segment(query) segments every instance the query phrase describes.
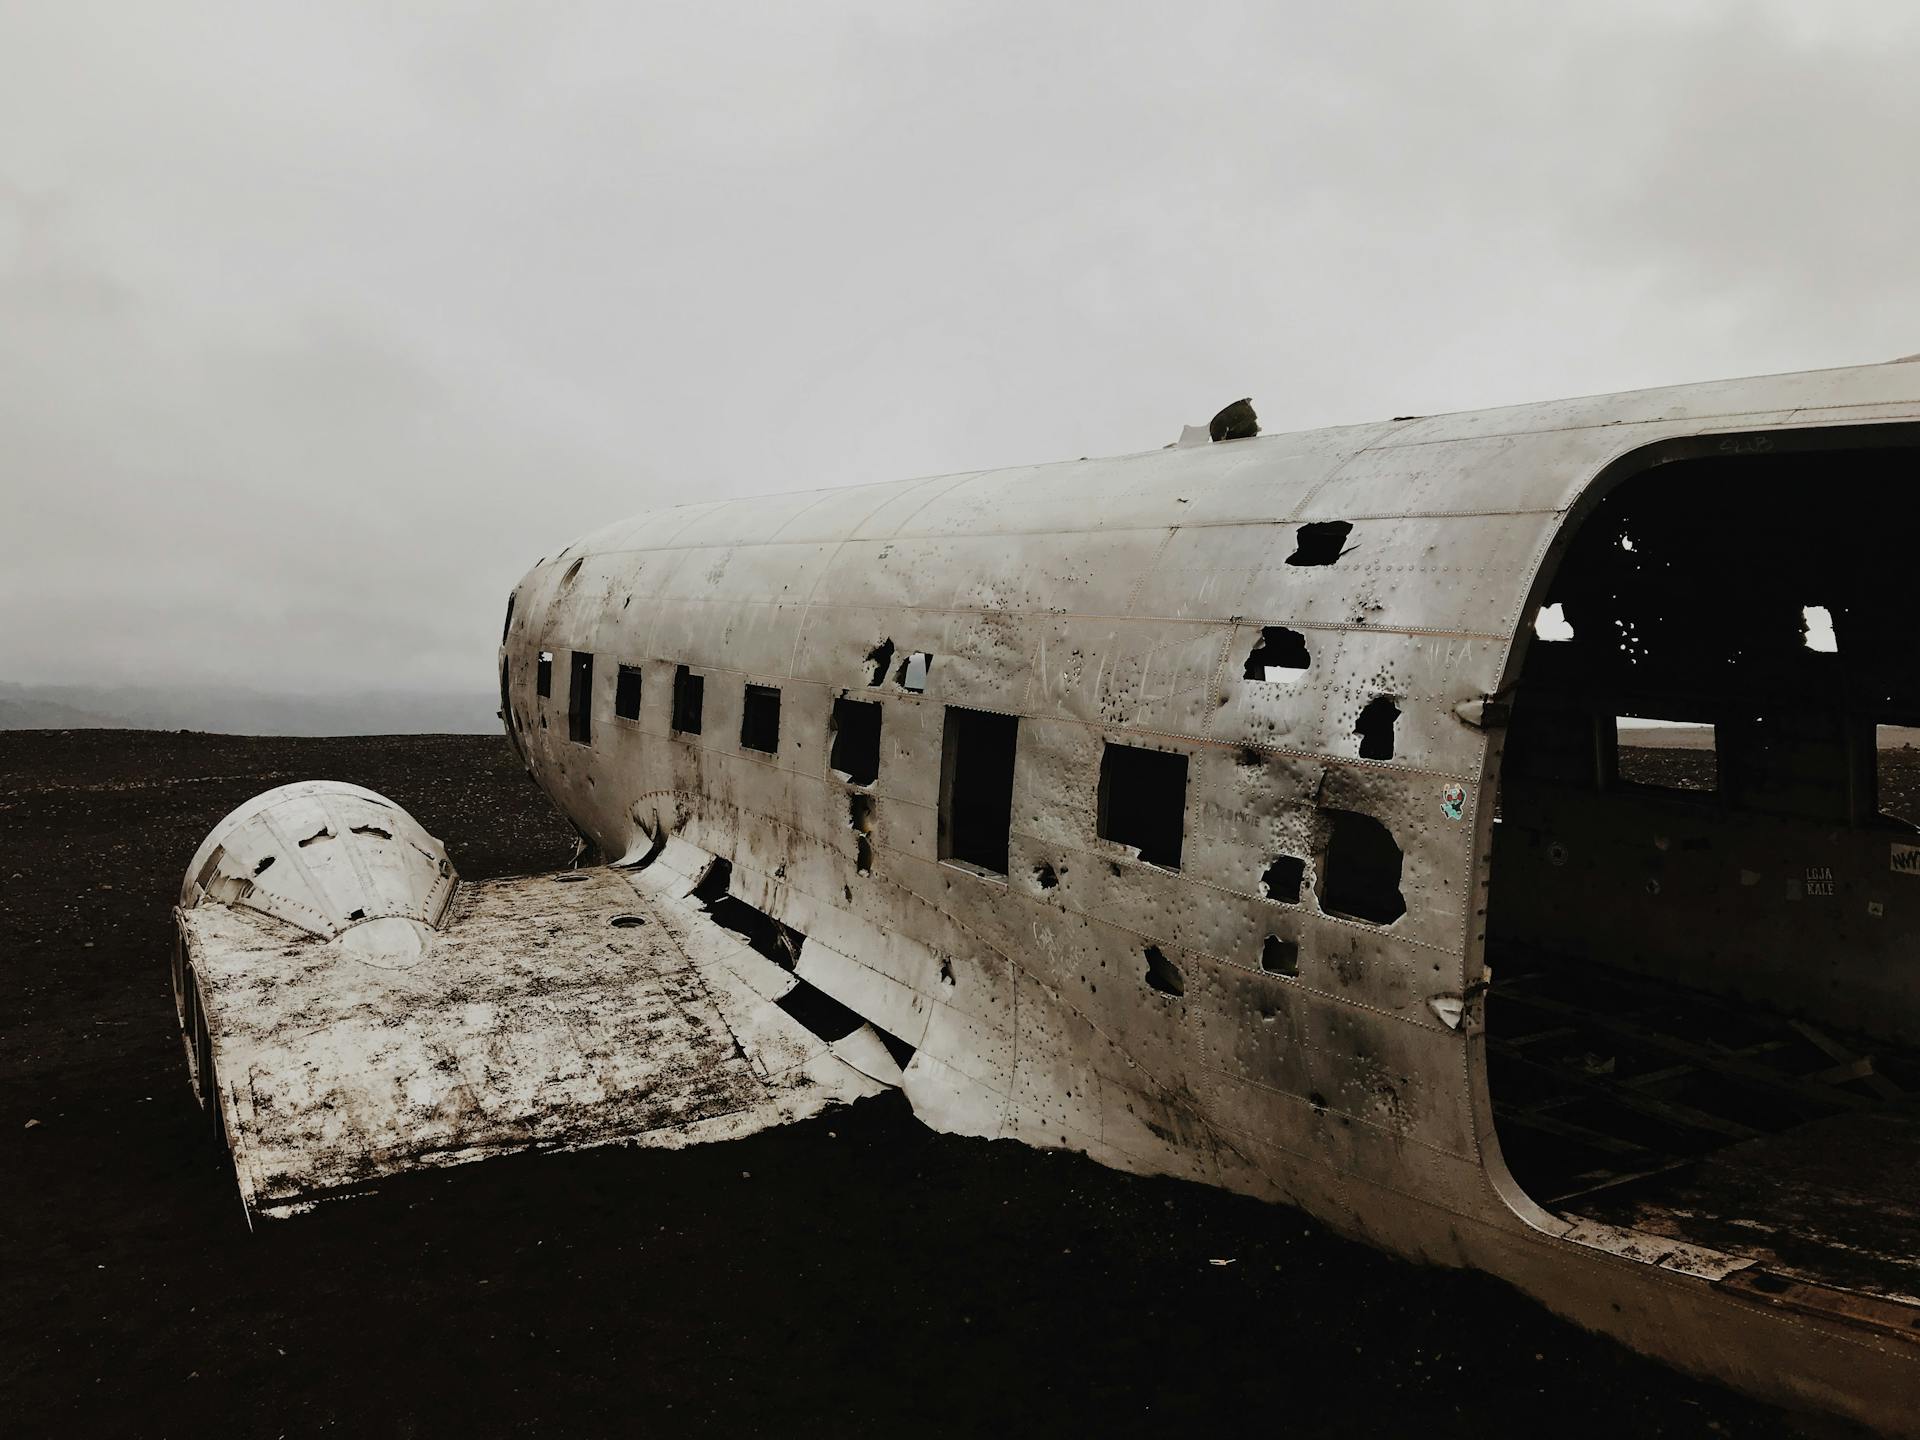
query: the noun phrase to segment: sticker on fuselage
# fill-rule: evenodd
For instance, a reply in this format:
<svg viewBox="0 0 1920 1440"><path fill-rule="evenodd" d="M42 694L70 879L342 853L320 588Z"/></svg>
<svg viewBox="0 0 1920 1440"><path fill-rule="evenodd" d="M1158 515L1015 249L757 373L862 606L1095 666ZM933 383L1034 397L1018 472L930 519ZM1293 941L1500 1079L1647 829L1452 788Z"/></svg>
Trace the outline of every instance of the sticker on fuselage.
<svg viewBox="0 0 1920 1440"><path fill-rule="evenodd" d="M1920 844L1912 844L1895 842L1891 845L1890 868L1894 873L1909 875L1920 876Z"/></svg>
<svg viewBox="0 0 1920 1440"><path fill-rule="evenodd" d="M1448 784L1443 791L1441 799L1442 814L1448 819L1457 821L1463 818L1466 800L1466 793L1463 785L1458 783Z"/></svg>

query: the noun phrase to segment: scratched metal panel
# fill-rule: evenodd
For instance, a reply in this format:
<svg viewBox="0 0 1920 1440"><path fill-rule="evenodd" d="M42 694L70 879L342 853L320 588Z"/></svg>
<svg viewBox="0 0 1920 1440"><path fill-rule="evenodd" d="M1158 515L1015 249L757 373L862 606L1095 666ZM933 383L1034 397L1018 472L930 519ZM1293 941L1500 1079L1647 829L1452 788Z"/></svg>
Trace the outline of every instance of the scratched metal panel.
<svg viewBox="0 0 1920 1440"><path fill-rule="evenodd" d="M940 684L947 615L940 611L886 607L834 607L809 605L802 618L792 668L794 674L857 692L868 688L874 667L868 655L885 641L893 642L892 661L883 684L887 694L900 694L896 671L909 654L918 650L935 656L933 683ZM881 687L872 687L875 693L864 698L879 698Z"/></svg>
<svg viewBox="0 0 1920 1440"><path fill-rule="evenodd" d="M1246 667L1261 634L1258 626L1244 626L1234 631L1208 733L1213 739L1358 759L1361 741L1355 726L1363 709L1381 696L1395 700L1401 714L1393 727L1392 763L1471 777L1478 772L1485 738L1457 716L1453 707L1494 691L1505 650L1505 642L1358 630L1310 630L1303 633L1310 665L1284 679L1247 679Z"/></svg>
<svg viewBox="0 0 1920 1440"><path fill-rule="evenodd" d="M944 476L926 477L891 489L879 504L845 532L848 539L887 539L913 528L920 513L941 494L965 483L981 472L961 472Z"/></svg>
<svg viewBox="0 0 1920 1440"><path fill-rule="evenodd" d="M842 546L811 599L818 605L1101 614L1122 614L1135 579L1165 538L1162 530L1133 528L1082 534L1064 533L1041 543L1010 545L1001 534L967 535L852 542Z"/></svg>
<svg viewBox="0 0 1920 1440"><path fill-rule="evenodd" d="M1315 493L1300 513L1303 519L1329 520L1369 516L1429 516L1449 514L1556 511L1571 503L1587 480L1615 456L1660 436L1639 434L1621 425L1587 429L1557 430L1418 443L1402 433L1355 457Z"/></svg>
<svg viewBox="0 0 1920 1440"><path fill-rule="evenodd" d="M1060 463L981 474L941 491L899 534L1074 534L1112 529L1153 528L1264 520L1288 515L1317 484L1389 427L1373 425L1235 441L1227 444L1151 451L1124 457Z"/></svg>
<svg viewBox="0 0 1920 1440"><path fill-rule="evenodd" d="M649 642L656 652L693 668L722 674L787 675L806 609L799 600L788 603L740 601L721 595L705 601L681 598L661 603Z"/></svg>
<svg viewBox="0 0 1920 1440"><path fill-rule="evenodd" d="M804 495L806 503L796 508L771 536L781 543L801 541L839 543L885 509L921 491L934 481L925 476L910 479L806 491Z"/></svg>
<svg viewBox="0 0 1920 1440"><path fill-rule="evenodd" d="M1765 425L1802 409L1874 404L1920 408L1920 377L1911 365L1884 364L1746 378L1525 404L1432 417L1408 424L1406 439L1454 440L1496 434L1638 424L1673 426L1673 433L1691 433L1703 427L1730 428Z"/></svg>
<svg viewBox="0 0 1920 1440"><path fill-rule="evenodd" d="M1102 617L1058 616L1033 624L1027 652L1032 657L1034 686L1026 703L1034 712L1101 725L1123 725L1193 736L1202 734L1210 712L1212 687L1227 636L1227 627Z"/></svg>
<svg viewBox="0 0 1920 1440"><path fill-rule="evenodd" d="M1555 521L1549 514L1523 514L1412 520L1364 519L1353 522L1340 560L1328 566L1296 566L1286 563L1291 548L1276 548L1270 564L1252 574L1243 592L1244 616L1270 623L1314 622L1499 635L1507 634L1534 562Z"/></svg>

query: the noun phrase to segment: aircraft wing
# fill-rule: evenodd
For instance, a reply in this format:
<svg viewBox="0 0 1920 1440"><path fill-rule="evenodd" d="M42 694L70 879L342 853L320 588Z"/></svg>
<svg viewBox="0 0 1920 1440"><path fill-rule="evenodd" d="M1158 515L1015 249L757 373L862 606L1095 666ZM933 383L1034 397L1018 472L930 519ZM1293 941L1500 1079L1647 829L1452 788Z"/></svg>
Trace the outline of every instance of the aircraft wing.
<svg viewBox="0 0 1920 1440"><path fill-rule="evenodd" d="M614 868L461 883L436 842L391 802L353 787L306 784L268 793L223 822L195 861L180 906L176 984L191 1068L203 1102L220 1117L249 1215L286 1216L403 1171L522 1150L567 1150L614 1142L671 1148L754 1133L898 1085L901 1073L878 1036L862 1024L830 1040L781 1007L805 982L712 919L695 890L702 876L660 867L640 875Z"/></svg>

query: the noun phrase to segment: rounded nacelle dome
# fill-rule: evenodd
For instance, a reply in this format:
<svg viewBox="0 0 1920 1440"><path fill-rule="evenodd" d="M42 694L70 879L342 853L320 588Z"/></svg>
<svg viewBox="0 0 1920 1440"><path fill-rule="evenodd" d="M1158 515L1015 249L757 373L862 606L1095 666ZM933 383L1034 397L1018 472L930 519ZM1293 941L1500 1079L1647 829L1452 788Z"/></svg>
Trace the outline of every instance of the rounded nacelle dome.
<svg viewBox="0 0 1920 1440"><path fill-rule="evenodd" d="M348 936L377 945L384 934L439 925L458 882L443 845L401 808L373 791L341 782L311 781L282 786L246 801L215 826L189 865L179 902L184 910L210 902L256 911L326 939Z"/></svg>

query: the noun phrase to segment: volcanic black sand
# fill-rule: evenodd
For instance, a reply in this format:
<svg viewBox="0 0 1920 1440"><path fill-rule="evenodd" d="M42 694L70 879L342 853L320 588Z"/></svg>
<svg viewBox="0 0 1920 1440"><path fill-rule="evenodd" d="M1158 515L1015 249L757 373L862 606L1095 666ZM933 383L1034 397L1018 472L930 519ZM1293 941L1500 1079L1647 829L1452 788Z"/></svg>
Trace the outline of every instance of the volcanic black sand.
<svg viewBox="0 0 1920 1440"><path fill-rule="evenodd" d="M220 1152L190 1098L169 995L170 912L187 859L222 814L257 791L303 777L352 780L391 796L444 840L471 878L564 866L571 838L497 740L469 736L300 740L81 730L0 734L0 1285L0 1432L16 1435L532 1434L674 1433L997 1434L1629 1436L1791 1433L1788 1419L1571 1328L1489 1277L1416 1268L1333 1236L1298 1213L1171 1181L1132 1179L1073 1156L928 1133L899 1102L873 1101L782 1132L678 1153L608 1150L563 1157L517 1157L387 1184L379 1194L249 1233Z"/></svg>

